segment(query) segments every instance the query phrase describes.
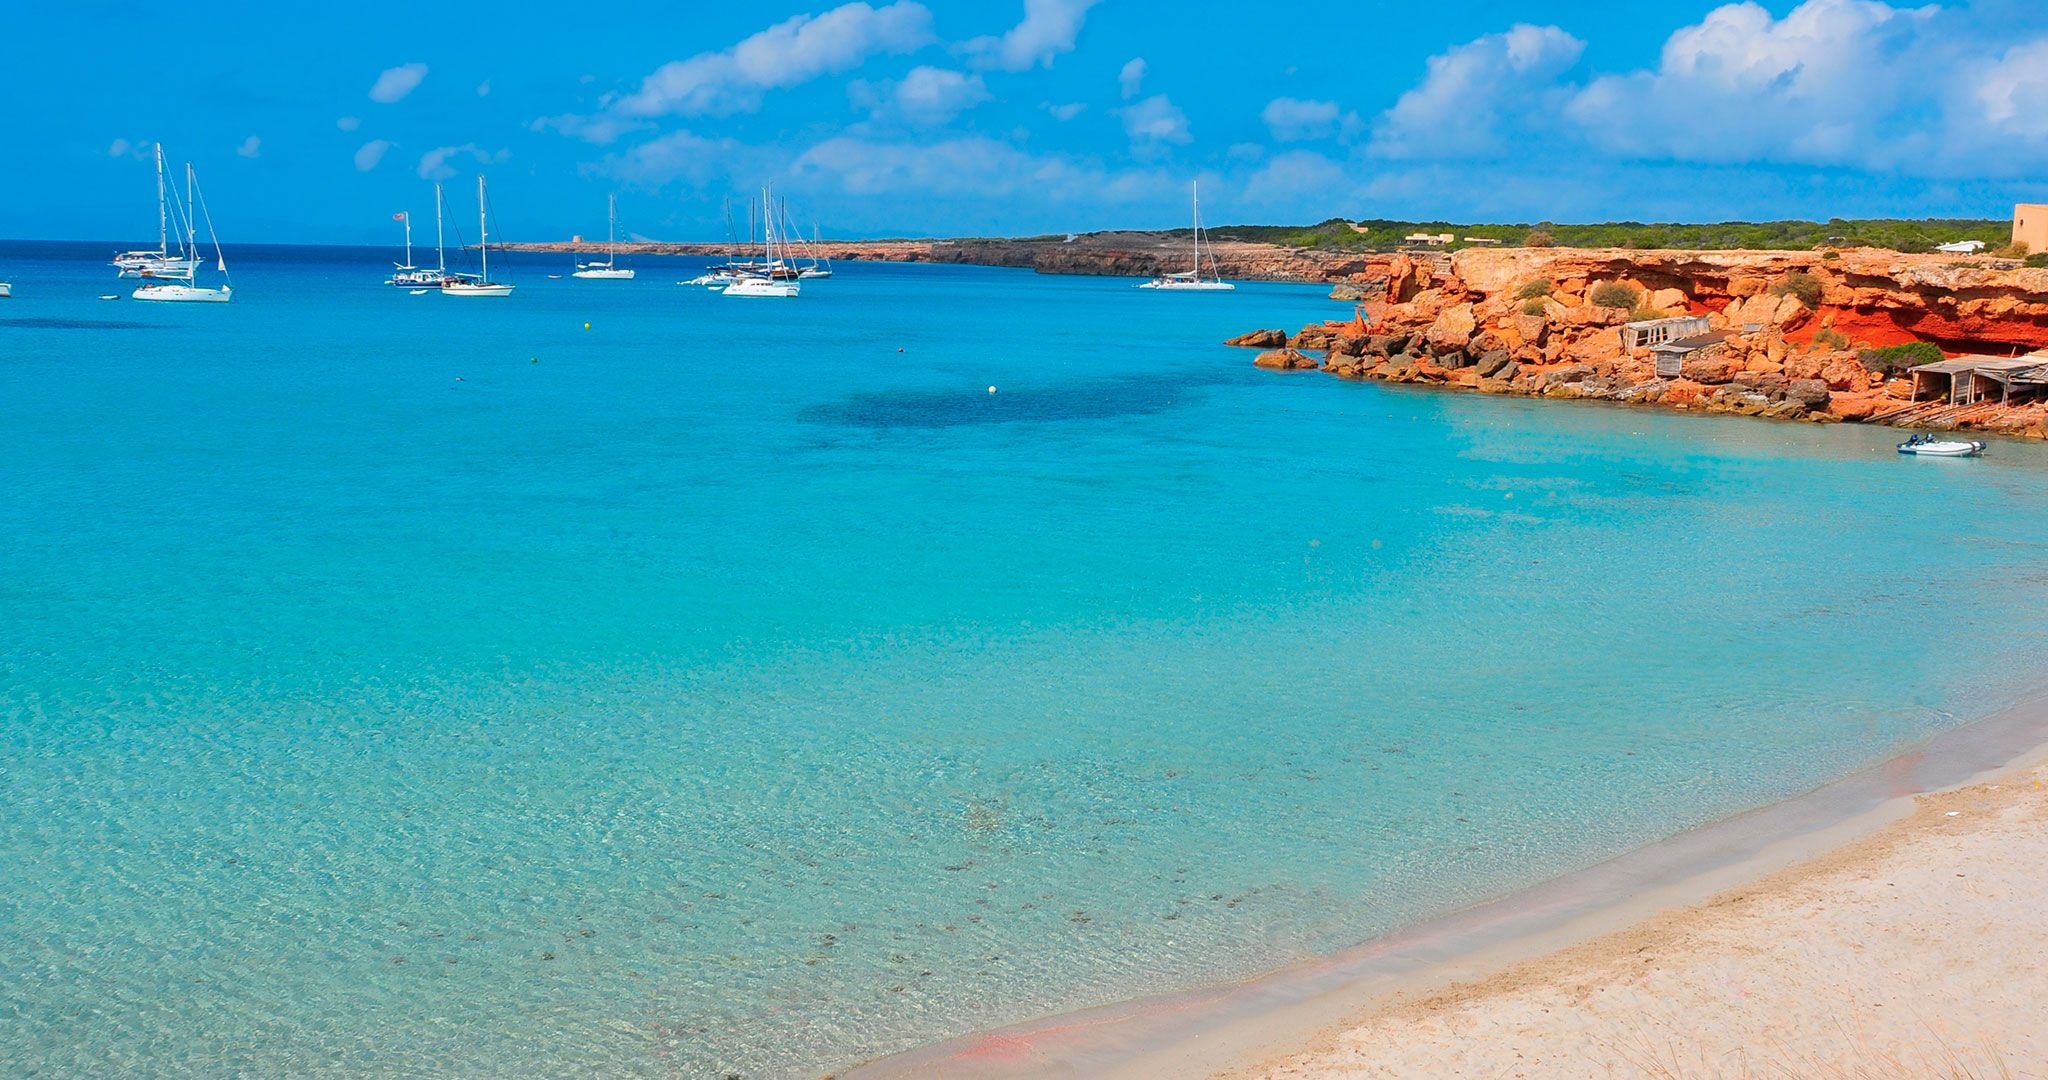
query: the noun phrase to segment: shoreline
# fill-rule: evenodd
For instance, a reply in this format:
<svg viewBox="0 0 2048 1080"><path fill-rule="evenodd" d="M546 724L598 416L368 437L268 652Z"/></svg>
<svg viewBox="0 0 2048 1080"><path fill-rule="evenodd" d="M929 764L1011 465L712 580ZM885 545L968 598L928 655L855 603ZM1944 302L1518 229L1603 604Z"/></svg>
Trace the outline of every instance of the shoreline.
<svg viewBox="0 0 2048 1080"><path fill-rule="evenodd" d="M1345 1031L1401 1008L1477 984L1476 998L1521 968L1566 963L1568 953L1664 921L1698 913L1725 894L1828 862L1904 827L1922 797L1991 782L2048 763L2048 691L2043 691L1896 753L1815 789L1686 831L1588 867L1464 909L1438 916L1328 956L1296 963L1243 982L1100 1006L971 1034L863 1063L836 1074L839 1080L889 1080L901 1078L1160 1080L1207 1076L1266 1076L1283 1062L1333 1047Z"/></svg>

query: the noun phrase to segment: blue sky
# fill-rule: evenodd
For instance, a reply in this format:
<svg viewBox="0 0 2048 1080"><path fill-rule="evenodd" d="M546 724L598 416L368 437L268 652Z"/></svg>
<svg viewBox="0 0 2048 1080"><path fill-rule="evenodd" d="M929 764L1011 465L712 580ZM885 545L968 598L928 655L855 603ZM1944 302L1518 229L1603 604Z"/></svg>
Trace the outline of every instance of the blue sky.
<svg viewBox="0 0 2048 1080"><path fill-rule="evenodd" d="M625 230L662 240L721 237L723 199L773 181L803 219L839 236L1009 234L1181 224L1188 181L1200 178L1210 222L1310 222L1333 216L1555 221L1905 215L2003 217L2014 200L2048 201L2048 3L1996 0L1912 6L1865 0L1746 3L1235 3L1122 0L918 0L744 4L499 2L480 20L469 5L15 5L0 53L13 104L0 113L0 144L8 147L0 237L129 239L153 232L148 143L197 164L225 240L382 242L397 210L431 214L430 178L445 177L460 209L479 169L488 172L502 230L516 240L602 232L605 192L617 191Z"/></svg>

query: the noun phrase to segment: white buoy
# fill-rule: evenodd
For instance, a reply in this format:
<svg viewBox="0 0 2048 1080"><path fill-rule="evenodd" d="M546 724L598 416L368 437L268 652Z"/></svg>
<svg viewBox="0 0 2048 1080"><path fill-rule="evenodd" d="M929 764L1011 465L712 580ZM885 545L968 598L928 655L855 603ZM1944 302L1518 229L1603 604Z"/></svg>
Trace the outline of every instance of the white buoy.
<svg viewBox="0 0 2048 1080"><path fill-rule="evenodd" d="M997 387L991 384L987 389L987 394L993 395L998 392Z"/></svg>

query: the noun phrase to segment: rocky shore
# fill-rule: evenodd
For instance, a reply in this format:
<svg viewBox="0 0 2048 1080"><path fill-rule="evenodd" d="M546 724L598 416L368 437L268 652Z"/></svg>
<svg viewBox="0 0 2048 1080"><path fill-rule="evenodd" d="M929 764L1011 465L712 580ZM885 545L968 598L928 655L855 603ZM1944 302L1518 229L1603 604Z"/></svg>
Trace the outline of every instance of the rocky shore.
<svg viewBox="0 0 2048 1080"><path fill-rule="evenodd" d="M1294 333L1260 329L1228 343L1262 350L1255 363L1277 370L1321 370L1339 377L1437 385L1490 393L1597 400L1783 419L1871 422L2048 437L2048 403L1950 406L1915 402L1905 367L1919 361L1885 348L1923 341L1947 354L2017 355L2048 347L2048 271L1992 259L1963 260L1868 250L1828 252L1719 252L1512 249L1465 251L1434 261L1388 256L1340 286L1339 294L1357 301L1354 318L1311 324ZM1631 321L1698 316L1707 322L1676 374L1660 376L1650 348L1627 348L1622 327Z"/></svg>

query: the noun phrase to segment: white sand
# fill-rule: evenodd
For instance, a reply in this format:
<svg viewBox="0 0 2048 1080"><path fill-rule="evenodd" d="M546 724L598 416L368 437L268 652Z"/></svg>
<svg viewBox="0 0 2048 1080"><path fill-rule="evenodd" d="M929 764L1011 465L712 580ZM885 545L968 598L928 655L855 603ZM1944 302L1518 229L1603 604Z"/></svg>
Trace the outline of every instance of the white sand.
<svg viewBox="0 0 2048 1080"><path fill-rule="evenodd" d="M1637 926L1440 991L1393 995L1313 1040L1306 1051L1226 1075L1240 1080L1359 1080L1378 1077L1593 1078L1821 1077L1884 1080L1926 1077L2048 1078L2048 765L1963 789L1920 797L1913 814L1870 837L1697 906L1656 916Z"/></svg>

